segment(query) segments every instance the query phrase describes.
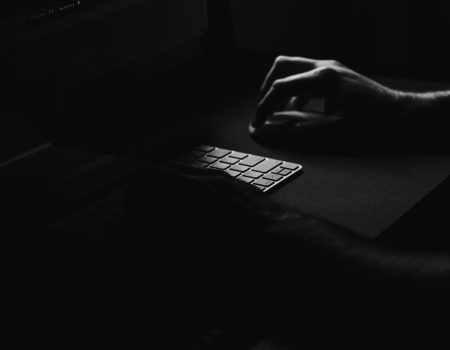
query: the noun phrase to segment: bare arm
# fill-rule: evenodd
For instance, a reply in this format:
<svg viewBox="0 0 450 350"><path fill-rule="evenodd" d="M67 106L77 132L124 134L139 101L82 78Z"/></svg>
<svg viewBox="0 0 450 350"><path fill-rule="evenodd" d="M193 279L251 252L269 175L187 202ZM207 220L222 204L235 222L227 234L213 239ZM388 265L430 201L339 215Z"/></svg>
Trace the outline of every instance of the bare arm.
<svg viewBox="0 0 450 350"><path fill-rule="evenodd" d="M448 128L450 125L450 91L440 91L436 92L416 93L403 93L403 99L409 102L407 117L422 123L432 123L434 128L439 128L443 126Z"/></svg>
<svg viewBox="0 0 450 350"><path fill-rule="evenodd" d="M450 112L450 91L420 93L404 92L389 88L370 79L350 69L339 62L331 60L317 60L300 57L292 57L280 56L276 60L266 77L262 89L262 97L253 126L257 127L263 124L269 115L279 111L280 106L284 106L293 98L297 99L296 107L300 109L312 98L325 98L326 113L337 115L354 124L366 125L372 123L383 124L387 127L396 124L408 125L414 123L424 126L431 130L437 131L449 126Z"/></svg>
<svg viewBox="0 0 450 350"><path fill-rule="evenodd" d="M381 291L407 288L411 293L420 288L445 289L450 286L450 259L448 255L415 254L398 251L377 244L333 224L303 215L290 219L276 222L269 228L271 245L278 248L278 259L285 270L305 271L305 261L309 262L308 267L314 267L311 271L323 282L327 284L338 283L346 289L358 288L366 288Z"/></svg>

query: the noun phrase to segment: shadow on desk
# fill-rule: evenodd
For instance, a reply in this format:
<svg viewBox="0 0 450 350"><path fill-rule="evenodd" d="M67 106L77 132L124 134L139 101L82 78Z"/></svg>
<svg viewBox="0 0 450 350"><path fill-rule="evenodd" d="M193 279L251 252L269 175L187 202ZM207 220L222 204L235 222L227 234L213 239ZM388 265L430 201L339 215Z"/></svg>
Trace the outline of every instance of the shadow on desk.
<svg viewBox="0 0 450 350"><path fill-rule="evenodd" d="M301 149L303 154L332 155L363 155L368 156L373 155L410 154L450 154L450 147L447 140L449 128L420 125L376 125L372 124L362 127L340 124L331 126L303 129L286 129L282 132L265 136L253 136L255 141L272 148L283 150Z"/></svg>

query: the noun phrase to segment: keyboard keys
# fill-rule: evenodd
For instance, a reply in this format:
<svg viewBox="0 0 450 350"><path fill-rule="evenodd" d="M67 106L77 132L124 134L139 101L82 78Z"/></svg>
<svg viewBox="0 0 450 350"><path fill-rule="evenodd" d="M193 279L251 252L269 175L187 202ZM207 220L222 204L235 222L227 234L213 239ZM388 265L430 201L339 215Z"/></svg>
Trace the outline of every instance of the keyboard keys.
<svg viewBox="0 0 450 350"><path fill-rule="evenodd" d="M224 170L229 168L229 165L224 163L222 163L218 162L214 164L209 167L215 169L220 170Z"/></svg>
<svg viewBox="0 0 450 350"><path fill-rule="evenodd" d="M199 146L177 158L174 163L180 163L199 168L209 168L225 172L231 176L239 180L249 184L264 192L271 190L283 182L285 178L301 171L302 167L296 164L281 161L208 146ZM123 203L123 198L127 187L123 187L81 209L77 212L71 214L57 223L55 227L60 229L93 235L93 236L104 233L108 226L123 219L124 214Z"/></svg>
<svg viewBox="0 0 450 350"><path fill-rule="evenodd" d="M222 158L226 156L231 153L231 151L219 149L215 149L215 150L207 154L210 157L218 158Z"/></svg>
<svg viewBox="0 0 450 350"><path fill-rule="evenodd" d="M252 178L247 177L243 176L241 176L237 179L247 183L251 183L255 180Z"/></svg>
<svg viewBox="0 0 450 350"><path fill-rule="evenodd" d="M278 174L283 176L287 176L291 174L292 172L292 171L285 169L283 170L281 170Z"/></svg>
<svg viewBox="0 0 450 350"><path fill-rule="evenodd" d="M242 160L248 157L248 155L243 153L237 152L234 152L228 156L234 158L241 160Z"/></svg>
<svg viewBox="0 0 450 350"><path fill-rule="evenodd" d="M249 166L249 167L253 167L260 163L264 161L264 158L251 155L250 156L246 158L242 161L241 160L240 165Z"/></svg>
<svg viewBox="0 0 450 350"><path fill-rule="evenodd" d="M234 158L227 157L221 160L220 161L220 162L232 165L234 165L239 162L239 160Z"/></svg>
<svg viewBox="0 0 450 350"><path fill-rule="evenodd" d="M207 157L209 156L204 156L200 158L196 161L204 163L211 164L215 163L217 160L218 159Z"/></svg>
<svg viewBox="0 0 450 350"><path fill-rule="evenodd" d="M253 184L264 187L269 187L275 184L275 182L273 181L263 179L259 179L255 181L254 182Z"/></svg>
<svg viewBox="0 0 450 350"><path fill-rule="evenodd" d="M280 167L284 169L292 170L296 170L300 167L298 165L290 163L283 163Z"/></svg>
<svg viewBox="0 0 450 350"><path fill-rule="evenodd" d="M241 173L239 172L228 169L228 170L225 171L225 172L234 177L237 177L241 175Z"/></svg>
<svg viewBox="0 0 450 350"><path fill-rule="evenodd" d="M240 172L242 173L247 171L250 170L250 167L246 166L238 165L231 167L231 170Z"/></svg>
<svg viewBox="0 0 450 350"><path fill-rule="evenodd" d="M281 171L286 170L280 167L279 167L277 168L274 170L273 169L271 173L275 174L279 174Z"/></svg>
<svg viewBox="0 0 450 350"><path fill-rule="evenodd" d="M280 181L283 177L283 176L275 174L269 173L271 174L267 174L263 176L263 178L268 180L275 181L275 182Z"/></svg>
<svg viewBox="0 0 450 350"><path fill-rule="evenodd" d="M260 163L251 170L264 173L267 173L274 169L282 163L281 161L278 161L270 159L267 159Z"/></svg>
<svg viewBox="0 0 450 350"><path fill-rule="evenodd" d="M243 174L243 176L251 178L256 179L260 178L262 175L261 173L255 172L251 170Z"/></svg>
<svg viewBox="0 0 450 350"><path fill-rule="evenodd" d="M205 153L213 151L216 148L209 146L199 146L194 149L202 152L206 152Z"/></svg>
<svg viewBox="0 0 450 350"><path fill-rule="evenodd" d="M300 165L292 163L229 150L208 146L199 146L189 151L181 157L177 158L179 163L182 159L186 165L201 168L208 168L223 171L235 178L251 184L265 192L280 184L288 177L298 172L303 168Z"/></svg>

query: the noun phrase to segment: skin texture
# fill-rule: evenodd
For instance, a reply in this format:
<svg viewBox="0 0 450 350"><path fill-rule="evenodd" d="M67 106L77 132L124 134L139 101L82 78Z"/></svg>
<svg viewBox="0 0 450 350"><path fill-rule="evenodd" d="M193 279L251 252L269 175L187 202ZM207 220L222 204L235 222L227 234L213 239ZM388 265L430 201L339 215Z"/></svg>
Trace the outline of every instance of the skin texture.
<svg viewBox="0 0 450 350"><path fill-rule="evenodd" d="M280 105L285 105L295 97L296 105L289 104L289 110L294 113L304 105L312 98L325 98L325 113L338 115L353 123L361 124L368 123L377 123L396 118L402 118L407 112L412 99L409 95L386 87L346 67L337 61L329 60L315 60L304 58L280 56L275 61L265 80L261 89L262 95L254 123L256 127L262 125L270 113L279 112ZM365 111L364 121L360 119L361 111Z"/></svg>
<svg viewBox="0 0 450 350"><path fill-rule="evenodd" d="M337 115L349 122L360 126L369 125L375 123L406 123L417 120L429 122L436 130L443 124L448 128L449 122L446 111L450 110L450 91L441 91L421 93L414 93L395 90L382 85L352 70L341 63L333 60L316 60L307 58L280 56L275 61L267 75L261 88L262 97L253 123L255 127L261 126L271 113L294 113L308 103L311 98L325 98L325 113Z"/></svg>

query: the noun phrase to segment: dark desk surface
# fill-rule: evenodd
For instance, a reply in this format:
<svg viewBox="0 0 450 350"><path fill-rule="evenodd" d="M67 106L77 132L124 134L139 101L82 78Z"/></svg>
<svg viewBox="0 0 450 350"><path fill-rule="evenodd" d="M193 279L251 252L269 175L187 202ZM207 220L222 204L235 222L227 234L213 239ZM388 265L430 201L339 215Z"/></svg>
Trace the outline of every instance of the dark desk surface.
<svg viewBox="0 0 450 350"><path fill-rule="evenodd" d="M198 100L186 102L180 96L172 94L164 108L155 108L152 94L143 88L146 84L138 86L140 92L131 100L127 98L122 100L122 108L114 104L118 99L106 94L103 101L98 95L99 88L94 86L95 98L99 100L100 108L93 108L92 103L88 103L89 114L81 108L74 121L61 126L57 133L50 135L55 145L145 158L151 161L162 161L166 154L173 153L198 143L213 145L304 164L304 174L300 176L273 194L274 198L295 209L331 220L368 237L376 237L393 224L427 195L450 174L450 156L445 154L403 153L368 155L314 153L301 148L283 149L256 143L249 135L247 127L253 117L258 97L257 85L252 77L252 83L247 85L237 82L228 95L225 90L218 92L218 96L200 94ZM389 80L388 84L406 89L421 90L448 88L432 83ZM176 90L187 88L179 85ZM104 107L103 103L107 103L109 108Z"/></svg>
<svg viewBox="0 0 450 350"><path fill-rule="evenodd" d="M214 94L199 94L197 100L190 98L189 105L185 105L183 100L179 101L179 91L192 90L191 82L195 81L200 85L206 83L194 74L191 78L177 83L163 82L164 87L158 86L158 90L178 91L178 95L172 94L164 108L155 108L151 101L152 94L138 86L139 92L133 95L133 101L125 101L126 105L121 111L129 109L126 118L116 119L108 117L111 111L106 111L104 121L82 129L70 127L54 139L54 143L73 147L96 148L101 151L143 156L152 161L166 148L182 148L195 143L203 143L304 164L304 174L274 193L273 197L296 209L322 217L347 227L365 236L376 237L395 222L450 174L450 156L445 154L422 154L346 155L306 152L302 148L280 149L256 143L249 135L247 127L253 117L258 98L257 82L262 80L263 75L241 75L228 94L226 89ZM392 86L412 90L431 90L447 88L448 85L387 79L383 81ZM133 112L140 118L130 117ZM107 96L109 103L115 99Z"/></svg>
<svg viewBox="0 0 450 350"><path fill-rule="evenodd" d="M256 143L248 136L247 127L252 118L257 100L256 93L227 106L218 113L216 125L210 136L211 142L218 146L299 163L304 166L304 174L274 193L273 197L300 211L316 215L340 224L368 237L374 237L380 234L423 198L450 174L450 156L429 154L365 155L317 155L303 153L301 149L287 151L276 149Z"/></svg>

